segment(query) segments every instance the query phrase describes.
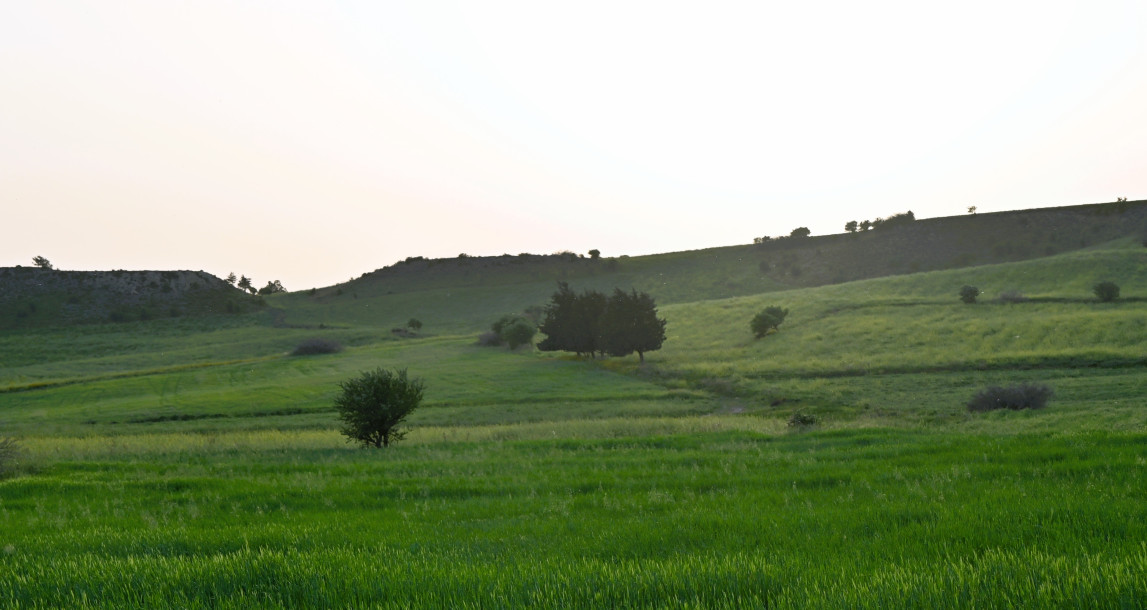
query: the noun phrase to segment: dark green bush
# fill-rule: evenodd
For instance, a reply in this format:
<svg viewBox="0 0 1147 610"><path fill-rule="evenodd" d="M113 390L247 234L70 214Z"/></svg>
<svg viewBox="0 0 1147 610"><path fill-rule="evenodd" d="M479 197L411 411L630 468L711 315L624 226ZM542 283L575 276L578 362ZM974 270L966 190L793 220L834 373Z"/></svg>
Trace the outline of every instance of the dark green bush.
<svg viewBox="0 0 1147 610"><path fill-rule="evenodd" d="M998 298L999 301L1003 303L1019 303L1028 301L1028 298L1021 292L1014 290L1010 290L1001 293Z"/></svg>
<svg viewBox="0 0 1147 610"><path fill-rule="evenodd" d="M977 287L969 285L964 285L960 290L959 294L961 301L967 304L974 304L981 292Z"/></svg>
<svg viewBox="0 0 1147 610"><path fill-rule="evenodd" d="M537 332L537 327L524 318L518 318L502 328L499 337L507 344L510 349L516 349L521 346L531 344Z"/></svg>
<svg viewBox="0 0 1147 610"><path fill-rule="evenodd" d="M750 327L756 338L760 338L772 331L779 330L779 326L787 315L790 310L771 305L760 312L751 320Z"/></svg>
<svg viewBox="0 0 1147 610"><path fill-rule="evenodd" d="M479 345L492 347L505 344L511 349L516 349L521 346L531 344L537 332L537 326L526 317L521 315L511 314L502 317L491 326L491 331L481 334L478 341Z"/></svg>
<svg viewBox="0 0 1147 610"><path fill-rule="evenodd" d="M359 377L340 383L341 391L336 398L334 407L343 423L341 431L347 437L365 447L389 447L390 443L405 438L405 431L399 428L409 414L418 407L423 397L424 385L420 379L409 379L405 368L394 372L380 368L362 373Z"/></svg>
<svg viewBox="0 0 1147 610"><path fill-rule="evenodd" d="M291 353L291 355L298 356L307 355L328 354L340 352L344 349L340 343L329 339L321 338L312 338L302 341Z"/></svg>
<svg viewBox="0 0 1147 610"><path fill-rule="evenodd" d="M477 342L479 346L486 347L496 347L502 345L501 337L496 333L492 331L487 331L480 334Z"/></svg>
<svg viewBox="0 0 1147 610"><path fill-rule="evenodd" d="M815 415L810 414L798 411L791 415L787 422L787 426L791 429L801 429L810 427L815 425L819 422Z"/></svg>
<svg viewBox="0 0 1147 610"><path fill-rule="evenodd" d="M967 404L968 411L981 412L1002 409L1016 410L1027 409L1040 409L1045 407L1048 401L1053 396L1053 391L1048 385L1040 383L1021 383L1021 384L1003 387L999 386L991 386L979 391Z"/></svg>
<svg viewBox="0 0 1147 610"><path fill-rule="evenodd" d="M1101 302L1111 302L1117 299L1120 293L1120 287L1112 281L1103 281L1094 285L1093 290L1094 293Z"/></svg>

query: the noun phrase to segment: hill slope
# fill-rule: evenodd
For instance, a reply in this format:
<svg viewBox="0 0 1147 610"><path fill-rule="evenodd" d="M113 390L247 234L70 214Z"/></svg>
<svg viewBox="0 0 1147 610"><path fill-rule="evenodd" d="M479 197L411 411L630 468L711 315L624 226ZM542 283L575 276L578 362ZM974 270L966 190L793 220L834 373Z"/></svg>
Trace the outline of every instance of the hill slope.
<svg viewBox="0 0 1147 610"><path fill-rule="evenodd" d="M0 268L0 328L17 328L99 322L123 322L134 320L191 315L249 312L261 307L262 301L203 271L66 271L24 267Z"/></svg>
<svg viewBox="0 0 1147 610"><path fill-rule="evenodd" d="M922 220L861 233L772 240L762 243L646 256L591 259L567 253L547 256L527 255L429 260L414 258L368 273L353 281L323 289L277 296L269 302L284 310L283 320L296 324L400 326L412 317L420 319L431 333L480 329L501 315L546 303L557 281L567 281L576 289L634 288L649 293L662 305L744 296L872 278L1036 259L1104 244L1122 238L1140 239L1147 234L1147 201L1139 201L983 214Z"/></svg>

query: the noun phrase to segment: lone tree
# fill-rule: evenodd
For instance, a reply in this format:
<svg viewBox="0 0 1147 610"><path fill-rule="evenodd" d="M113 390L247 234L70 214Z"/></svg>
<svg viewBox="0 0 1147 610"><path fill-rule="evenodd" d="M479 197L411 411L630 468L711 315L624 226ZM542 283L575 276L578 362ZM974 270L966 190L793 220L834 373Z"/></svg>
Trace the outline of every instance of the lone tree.
<svg viewBox="0 0 1147 610"><path fill-rule="evenodd" d="M754 316L750 324L751 329L757 339L762 338L771 331L778 331L780 325L789 312L787 308L783 309L776 306L769 306Z"/></svg>
<svg viewBox="0 0 1147 610"><path fill-rule="evenodd" d="M789 237L796 238L808 238L811 234L811 230L806 227L799 227L792 230Z"/></svg>
<svg viewBox="0 0 1147 610"><path fill-rule="evenodd" d="M601 254L599 249L592 249L587 252L592 260L597 260L599 259Z"/></svg>
<svg viewBox="0 0 1147 610"><path fill-rule="evenodd" d="M1093 290L1094 293L1101 302L1111 302L1117 299L1120 293L1120 287L1112 281L1103 281L1094 285Z"/></svg>
<svg viewBox="0 0 1147 610"><path fill-rule="evenodd" d="M399 428L407 416L418 407L423 397L424 385L420 379L408 379L406 368L395 372L379 368L374 371L363 372L359 377L342 382L340 394L336 397L334 406L343 424L341 431L351 441L355 441L364 447L389 447L390 443L404 438L406 431Z"/></svg>
<svg viewBox="0 0 1147 610"><path fill-rule="evenodd" d="M53 266L48 259L42 256L36 256L32 259L35 266L43 269L49 270L53 270Z"/></svg>
<svg viewBox="0 0 1147 610"><path fill-rule="evenodd" d="M977 287L969 285L965 285L960 289L959 294L961 301L967 304L974 304L981 292Z"/></svg>
<svg viewBox="0 0 1147 610"><path fill-rule="evenodd" d="M415 318L412 318L407 321L406 327L415 332L419 331L422 328L423 324L421 321Z"/></svg>

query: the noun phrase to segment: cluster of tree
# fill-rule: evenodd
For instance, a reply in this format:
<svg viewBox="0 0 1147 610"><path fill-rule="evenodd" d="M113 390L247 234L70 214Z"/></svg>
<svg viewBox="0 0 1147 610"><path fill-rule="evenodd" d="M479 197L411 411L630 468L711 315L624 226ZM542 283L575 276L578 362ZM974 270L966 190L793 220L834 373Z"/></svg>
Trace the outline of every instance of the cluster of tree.
<svg viewBox="0 0 1147 610"><path fill-rule="evenodd" d="M232 271L227 277L225 281L233 286L235 286L252 294L267 295L282 292L286 292L286 290L279 280L270 281L262 288L257 289L254 287L253 280L244 275L237 278Z"/></svg>
<svg viewBox="0 0 1147 610"><path fill-rule="evenodd" d="M886 218L878 218L873 221L866 220L859 222L854 220L850 221L845 224L845 230L850 233L862 232L872 229L889 228L906 225L915 221L915 217L913 212L909 210L903 213L895 214Z"/></svg>
<svg viewBox="0 0 1147 610"><path fill-rule="evenodd" d="M658 317L655 301L648 294L634 290L628 293L616 288L611 297L596 291L587 290L578 295L564 282L559 282L558 287L544 313L544 319L539 330L548 336L537 345L541 351L567 351L589 356L602 355L625 356L635 352L644 363L644 352L660 349L665 338L666 320Z"/></svg>
<svg viewBox="0 0 1147 610"><path fill-rule="evenodd" d="M785 240L790 239L794 240L806 238L811 235L811 230L806 227L798 227L793 229L788 236L784 236L772 237L766 236L754 238L753 243L759 245L768 242Z"/></svg>

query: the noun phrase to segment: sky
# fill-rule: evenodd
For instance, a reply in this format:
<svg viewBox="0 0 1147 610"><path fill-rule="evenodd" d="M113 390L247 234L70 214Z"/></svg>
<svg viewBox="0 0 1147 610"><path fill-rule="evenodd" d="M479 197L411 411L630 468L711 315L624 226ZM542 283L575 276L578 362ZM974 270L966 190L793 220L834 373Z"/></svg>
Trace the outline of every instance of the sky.
<svg viewBox="0 0 1147 610"><path fill-rule="evenodd" d="M324 1L0 1L0 266L31 265L33 256L45 256L59 269L186 269L247 275L259 286L278 278L290 291L332 285L411 256L443 257L600 250L603 256L636 255L740 244L805 226L815 235L843 232L844 223L912 211L920 218L1020 209L1147 198L1147 3L1141 0L698 2Z"/></svg>

